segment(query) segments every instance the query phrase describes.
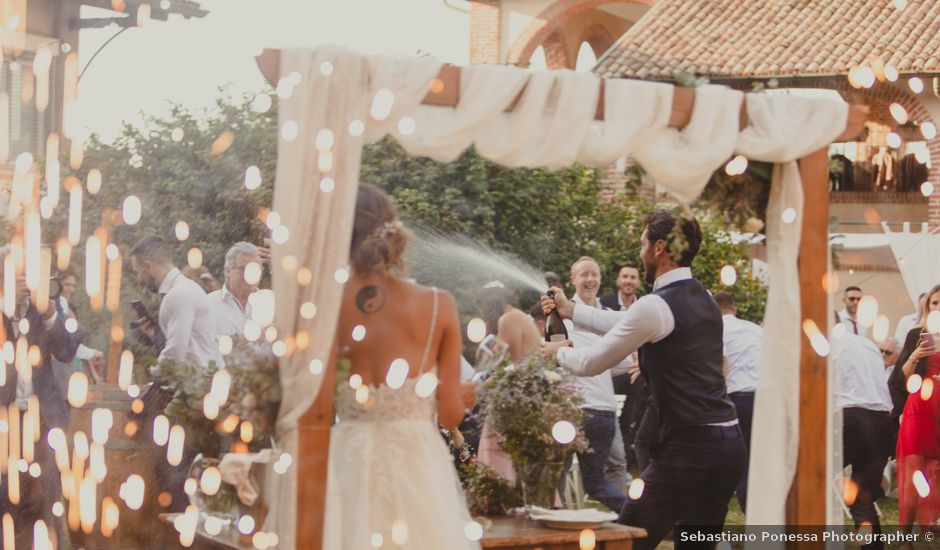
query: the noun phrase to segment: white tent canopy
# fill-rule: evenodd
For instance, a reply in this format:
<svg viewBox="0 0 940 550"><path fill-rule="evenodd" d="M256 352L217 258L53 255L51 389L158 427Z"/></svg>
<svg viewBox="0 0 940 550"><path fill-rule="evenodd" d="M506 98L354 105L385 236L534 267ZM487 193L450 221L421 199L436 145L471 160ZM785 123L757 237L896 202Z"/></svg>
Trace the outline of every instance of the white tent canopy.
<svg viewBox="0 0 940 550"><path fill-rule="evenodd" d="M312 405L323 381L338 318L342 283L345 278L362 146L391 134L410 153L448 162L473 143L485 158L505 165L559 168L577 162L599 166L630 155L661 185L685 204L697 199L712 173L737 152L751 159L776 163L767 215L767 238L770 287L764 326L770 337L764 347L755 409L750 480L762 489L752 496L747 515L751 524L782 524L785 520L785 503L795 469L799 428L800 294L797 262L804 199L797 159L826 146L845 130L849 107L842 101L784 95L748 94L715 85L697 88L691 122L682 130L668 127L673 86L628 80L607 80L604 89L604 120L594 120L601 80L591 74L562 71L534 72L507 66L469 66L461 69L459 102L454 109L421 104L442 66L431 58L412 59L362 55L334 46L314 50L281 50L280 59L279 155L273 208L291 233L287 243L275 245L273 284L278 303L276 323L280 335L309 334L314 345L287 354L280 365L284 395L279 423L279 440L290 454L297 453L298 420ZM271 514L285 548L293 548L297 517L296 468L286 476L278 476L268 491L277 498ZM299 285L296 273L279 265L307 266L313 273L313 284ZM313 301L317 314L309 320L301 315L299 305ZM740 130L741 102L746 102L748 125Z"/></svg>
<svg viewBox="0 0 940 550"><path fill-rule="evenodd" d="M940 236L935 232L930 232L927 223L920 224L920 232L911 232L911 223L905 222L900 231L891 231L887 222L881 222L886 237L897 262L898 267L915 311L917 307L919 294L927 291L933 286L940 283Z"/></svg>

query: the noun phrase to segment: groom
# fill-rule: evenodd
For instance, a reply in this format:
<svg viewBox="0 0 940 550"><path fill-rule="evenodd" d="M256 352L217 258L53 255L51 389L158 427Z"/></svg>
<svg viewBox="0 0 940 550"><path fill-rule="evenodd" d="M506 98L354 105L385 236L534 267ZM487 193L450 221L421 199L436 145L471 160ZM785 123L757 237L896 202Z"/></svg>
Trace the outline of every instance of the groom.
<svg viewBox="0 0 940 550"><path fill-rule="evenodd" d="M729 501L744 470L746 453L733 403L728 398L722 370L722 321L720 312L705 287L692 277L690 266L702 242L698 221L659 210L648 215L641 238L641 257L645 266L647 283L653 283L653 292L638 299L626 312L603 311L570 302L559 288L555 288L555 300L542 296L543 309L556 308L562 318L571 318L577 326L605 335L593 347L569 348L570 342L542 343L543 353L579 376L593 376L614 366L638 349L641 372L652 392L659 411L659 431L651 462L639 477L645 482L641 496L627 500L617 521L646 529L649 537L636 543L638 550L654 549L676 523L718 530L723 526Z"/></svg>

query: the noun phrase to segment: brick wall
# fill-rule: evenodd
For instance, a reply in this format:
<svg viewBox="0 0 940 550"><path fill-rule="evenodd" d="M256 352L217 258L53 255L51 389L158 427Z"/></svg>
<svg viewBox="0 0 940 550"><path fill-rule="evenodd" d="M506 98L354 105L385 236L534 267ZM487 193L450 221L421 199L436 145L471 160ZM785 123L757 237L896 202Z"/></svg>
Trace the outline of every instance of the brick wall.
<svg viewBox="0 0 940 550"><path fill-rule="evenodd" d="M495 64L500 62L499 56L500 42L500 13L499 0L471 0L470 15L470 63L474 64L485 63Z"/></svg>

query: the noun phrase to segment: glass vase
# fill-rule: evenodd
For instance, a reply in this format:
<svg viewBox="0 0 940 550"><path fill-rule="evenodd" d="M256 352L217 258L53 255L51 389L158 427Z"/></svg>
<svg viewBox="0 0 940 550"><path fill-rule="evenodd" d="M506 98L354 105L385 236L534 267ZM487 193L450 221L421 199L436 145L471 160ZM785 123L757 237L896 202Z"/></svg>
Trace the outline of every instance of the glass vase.
<svg viewBox="0 0 940 550"><path fill-rule="evenodd" d="M516 472L525 506L536 506L544 508L550 508L554 507L557 488L565 461L557 461L533 460L531 461L523 461L516 464Z"/></svg>
<svg viewBox="0 0 940 550"><path fill-rule="evenodd" d="M219 481L217 490L211 494L204 492L205 487L214 485L212 478L218 475L219 459L203 457L200 453L194 460L188 471L188 480L194 481L187 481L187 492L191 504L196 506L202 517L213 516L222 520L223 525L234 523L239 518L239 509L236 491L233 486ZM206 476L207 483L203 484L203 473L210 468L215 468L215 471Z"/></svg>

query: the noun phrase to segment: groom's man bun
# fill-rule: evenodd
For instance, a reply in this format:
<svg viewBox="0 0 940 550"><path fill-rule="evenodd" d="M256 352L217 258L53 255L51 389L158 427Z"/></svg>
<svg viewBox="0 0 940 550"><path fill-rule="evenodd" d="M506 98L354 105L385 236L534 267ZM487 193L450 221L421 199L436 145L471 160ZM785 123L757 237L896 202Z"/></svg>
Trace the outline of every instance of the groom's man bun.
<svg viewBox="0 0 940 550"><path fill-rule="evenodd" d="M701 228L696 220L690 215L682 214L678 216L667 210L662 209L651 212L646 219L646 226L648 239L651 244L659 240L663 240L673 260L681 267L690 267L701 246L702 238Z"/></svg>

